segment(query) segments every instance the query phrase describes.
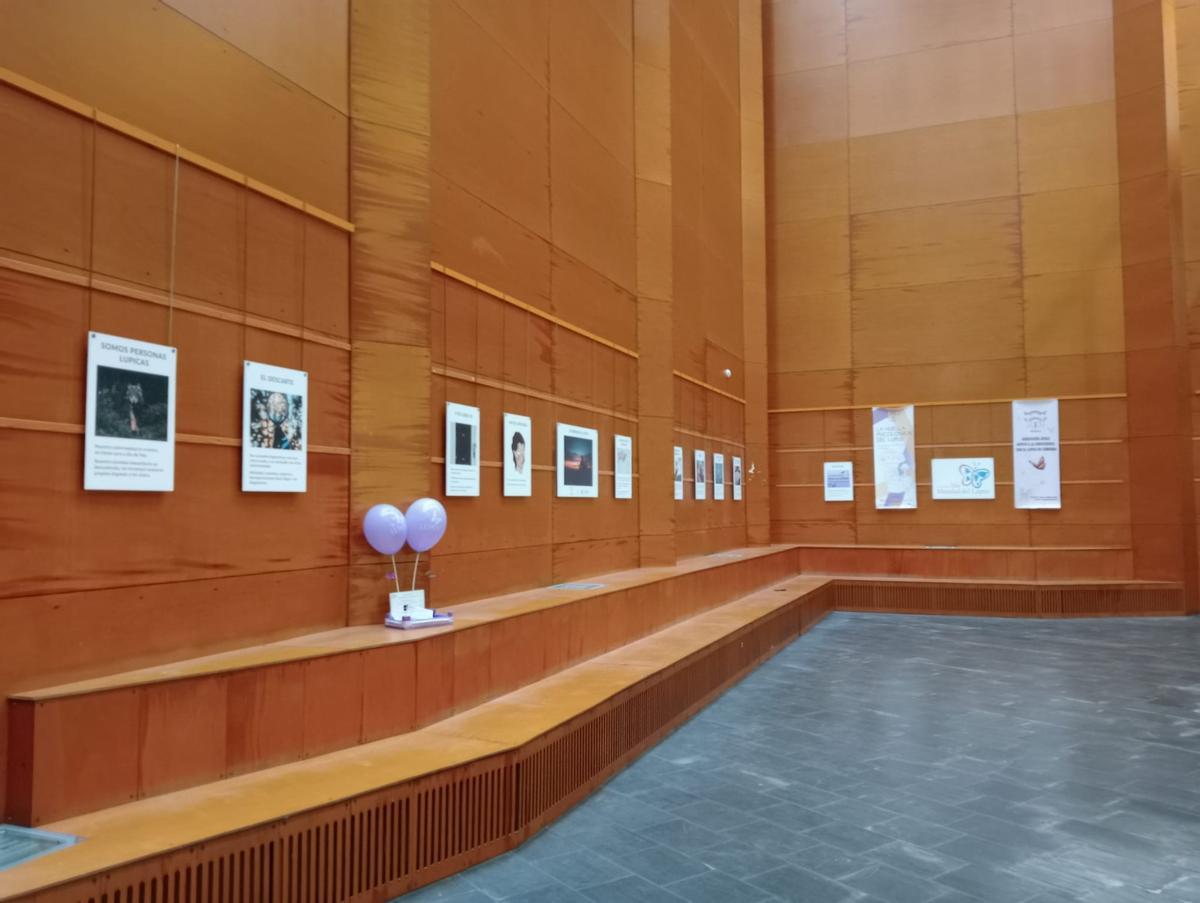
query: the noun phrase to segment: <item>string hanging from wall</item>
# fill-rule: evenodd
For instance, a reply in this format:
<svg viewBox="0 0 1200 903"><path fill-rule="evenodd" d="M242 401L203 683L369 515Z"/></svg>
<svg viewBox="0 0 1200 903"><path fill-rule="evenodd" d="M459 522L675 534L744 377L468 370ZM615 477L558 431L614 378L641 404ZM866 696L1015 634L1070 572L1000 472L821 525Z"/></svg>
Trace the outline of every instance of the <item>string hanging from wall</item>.
<svg viewBox="0 0 1200 903"><path fill-rule="evenodd" d="M171 236L169 262L168 291L168 329L167 344L173 347L173 317L175 296L176 255L177 243L179 187L180 181L180 144L175 144L171 217Z"/></svg>

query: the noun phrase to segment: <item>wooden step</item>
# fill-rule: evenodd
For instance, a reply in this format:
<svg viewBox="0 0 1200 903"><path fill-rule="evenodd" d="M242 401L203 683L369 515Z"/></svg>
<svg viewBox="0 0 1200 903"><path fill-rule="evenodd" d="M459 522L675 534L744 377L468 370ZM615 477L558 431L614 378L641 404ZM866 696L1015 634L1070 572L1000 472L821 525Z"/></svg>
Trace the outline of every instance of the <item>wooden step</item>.
<svg viewBox="0 0 1200 903"><path fill-rule="evenodd" d="M218 900L261 901L387 899L511 848L554 818L708 701L724 687L816 622L829 610L829 580L797 577L747 595L440 722L400 736L56 822L48 829L85 838L82 842L0 873L0 901L36 900L40 903L108 903L153 899L161 903L214 903Z"/></svg>
<svg viewBox="0 0 1200 903"><path fill-rule="evenodd" d="M739 549L685 560L672 567L637 569L590 578L593 589L542 588L456 606L454 626L402 632L379 626L348 627L202 657L17 693L10 697L9 808L17 822L35 825L373 741L425 726L793 574L797 569L792 545Z"/></svg>

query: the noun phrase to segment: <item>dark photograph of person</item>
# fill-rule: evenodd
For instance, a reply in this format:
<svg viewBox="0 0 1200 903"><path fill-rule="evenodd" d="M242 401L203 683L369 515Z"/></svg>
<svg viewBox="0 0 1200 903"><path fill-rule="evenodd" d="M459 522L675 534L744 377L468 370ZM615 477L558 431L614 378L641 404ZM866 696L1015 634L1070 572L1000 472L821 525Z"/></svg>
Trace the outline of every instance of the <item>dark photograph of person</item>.
<svg viewBox="0 0 1200 903"><path fill-rule="evenodd" d="M97 436L167 442L169 378L164 375L128 370L100 365L96 369L96 418L95 431Z"/></svg>
<svg viewBox="0 0 1200 903"><path fill-rule="evenodd" d="M564 473L563 482L570 486L591 486L593 482L594 452L593 442L588 439L568 436L563 438L563 459Z"/></svg>

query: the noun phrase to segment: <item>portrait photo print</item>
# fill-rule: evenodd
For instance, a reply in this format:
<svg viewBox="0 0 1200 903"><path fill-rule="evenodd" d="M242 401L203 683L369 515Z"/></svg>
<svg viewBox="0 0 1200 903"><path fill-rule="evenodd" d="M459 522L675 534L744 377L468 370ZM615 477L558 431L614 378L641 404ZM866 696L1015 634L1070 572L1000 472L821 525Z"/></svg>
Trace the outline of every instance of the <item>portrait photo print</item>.
<svg viewBox="0 0 1200 903"><path fill-rule="evenodd" d="M98 437L131 439L166 442L168 435L169 376L100 365L96 367L95 430Z"/></svg>

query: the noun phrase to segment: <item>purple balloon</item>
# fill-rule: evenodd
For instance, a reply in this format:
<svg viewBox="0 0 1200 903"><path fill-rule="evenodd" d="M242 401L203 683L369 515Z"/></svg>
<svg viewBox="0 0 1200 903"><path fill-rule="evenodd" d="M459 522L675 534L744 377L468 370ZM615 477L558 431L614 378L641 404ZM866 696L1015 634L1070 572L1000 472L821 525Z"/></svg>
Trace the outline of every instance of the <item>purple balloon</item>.
<svg viewBox="0 0 1200 903"><path fill-rule="evenodd" d="M363 532L368 543L378 552L385 555L393 555L403 547L408 534L405 515L397 508L389 504L377 504L367 511L363 521Z"/></svg>
<svg viewBox="0 0 1200 903"><path fill-rule="evenodd" d="M447 514L441 503L432 498L422 498L413 502L406 511L408 526L408 545L417 552L425 552L435 546L443 536L447 527Z"/></svg>

